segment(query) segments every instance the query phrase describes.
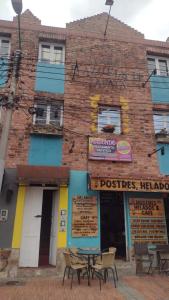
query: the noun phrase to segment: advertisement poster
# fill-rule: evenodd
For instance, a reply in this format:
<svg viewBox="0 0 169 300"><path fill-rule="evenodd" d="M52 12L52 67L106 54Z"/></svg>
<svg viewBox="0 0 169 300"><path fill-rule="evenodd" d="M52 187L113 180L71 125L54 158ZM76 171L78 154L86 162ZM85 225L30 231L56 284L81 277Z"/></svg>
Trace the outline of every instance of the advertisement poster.
<svg viewBox="0 0 169 300"><path fill-rule="evenodd" d="M129 142L125 140L119 140L113 139L111 140L99 138L89 138L89 159L96 160L101 160L120 161L132 161L131 146Z"/></svg>

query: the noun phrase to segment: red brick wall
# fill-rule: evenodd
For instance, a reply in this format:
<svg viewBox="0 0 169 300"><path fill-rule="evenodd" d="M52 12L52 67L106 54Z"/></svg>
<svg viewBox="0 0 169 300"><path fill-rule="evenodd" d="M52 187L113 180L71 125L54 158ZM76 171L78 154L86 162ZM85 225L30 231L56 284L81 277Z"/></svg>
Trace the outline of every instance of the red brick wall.
<svg viewBox="0 0 169 300"><path fill-rule="evenodd" d="M64 163L71 166L72 169L87 170L97 175L114 176L141 176L145 177L158 176L158 166L156 156L148 157L148 154L155 148L155 144L152 115L152 106L149 86L143 89L142 84L148 76L146 61L146 50L144 45L130 43L111 41L105 43L101 40L88 39L88 40L82 38L76 39L71 38L67 42L67 54L68 70L72 70L70 69L77 59L78 69L76 73L75 80L71 83L71 71L67 77L68 81L65 87L65 126L67 129L67 141L64 147ZM91 106L90 96L101 95L98 104L114 106L121 106L122 116L122 129L123 133L120 137L128 140L131 144L132 148L133 161L131 163L96 161L87 161L88 136L99 137L98 132L91 132L92 113L97 113ZM121 86L123 88L111 86L107 87L94 84L90 89L89 84L93 79L91 63L94 63L96 71L102 73L102 75L96 75L98 82L102 82L103 77L107 83L108 78L114 82L112 73L116 71L122 74L128 74L128 80L121 81L127 87ZM142 75L140 81L129 80L133 73ZM128 104L128 108L127 112L121 105L121 96ZM106 138L117 138L112 133L99 135ZM125 134L126 120L128 121L129 132ZM103 74L106 70L110 70L108 75ZM72 143L74 144L73 151L70 151ZM88 74L84 73L87 67Z"/></svg>
<svg viewBox="0 0 169 300"><path fill-rule="evenodd" d="M146 48L155 49L161 45L144 40L141 34L122 24L121 22L113 20L113 33L116 28L115 38L114 40L114 33L105 40L97 32L91 35L91 32L104 27L105 15L80 22L70 23L67 30L38 25L37 19L33 32L29 27L29 22L25 22L22 31L22 47L23 56L19 83L17 89L17 94L20 99L20 107L13 115L12 127L10 134L8 154L6 165L13 168L16 164L26 164L28 155L30 130L32 122L32 118L27 112L28 107L33 105L34 98L35 94L34 89L35 69L38 51L38 43L39 37L44 37L52 39L66 39L66 74L64 104L64 134L63 157L63 165L69 166L75 170L87 170L96 175L130 177L134 176L143 177L158 177L159 171L156 155L149 158L147 153L150 153L155 149L156 145L153 126L151 97L149 83L143 89L142 84L148 77L146 58ZM91 104L91 100L93 96L98 96L97 104L108 105L112 106L116 105L121 107L122 117L122 138L126 139L131 143L133 160L130 163L98 161L88 161L88 136L98 137L97 131L94 132L92 127L94 118L97 118L97 107L93 108ZM12 32L12 50L16 48L17 33L13 31L14 25L12 22L0 22L1 26L3 23L7 31ZM115 135L109 133L100 135L106 138L115 138ZM78 69L74 75L74 67L77 60ZM52 97L58 99L58 95L53 94ZM89 32L89 37L87 37L86 28ZM122 36L125 36L124 40L127 40L122 42ZM100 22L100 26L93 25ZM46 96L52 96L46 93Z"/></svg>

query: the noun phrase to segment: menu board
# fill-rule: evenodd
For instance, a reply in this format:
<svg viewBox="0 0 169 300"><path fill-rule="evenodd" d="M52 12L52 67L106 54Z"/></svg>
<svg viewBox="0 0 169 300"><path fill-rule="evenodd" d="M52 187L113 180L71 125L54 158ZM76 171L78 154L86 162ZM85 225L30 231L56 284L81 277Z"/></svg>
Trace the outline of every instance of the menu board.
<svg viewBox="0 0 169 300"><path fill-rule="evenodd" d="M95 196L74 196L72 199L72 237L90 237L97 236L98 234L98 217L97 200Z"/></svg>
<svg viewBox="0 0 169 300"><path fill-rule="evenodd" d="M129 201L130 216L131 230L131 237L132 241L141 242L145 242L161 244L166 244L168 243L166 223L165 217L164 204L163 199L150 199L130 198Z"/></svg>

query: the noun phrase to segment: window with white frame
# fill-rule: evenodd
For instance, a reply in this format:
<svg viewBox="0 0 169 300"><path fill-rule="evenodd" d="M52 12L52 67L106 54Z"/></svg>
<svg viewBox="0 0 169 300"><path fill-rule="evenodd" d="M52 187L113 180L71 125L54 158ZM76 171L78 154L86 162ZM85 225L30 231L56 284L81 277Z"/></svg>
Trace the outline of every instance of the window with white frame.
<svg viewBox="0 0 169 300"><path fill-rule="evenodd" d="M154 111L153 117L154 121L154 125L155 133L169 133L169 111Z"/></svg>
<svg viewBox="0 0 169 300"><path fill-rule="evenodd" d="M0 57L4 57L4 58L9 56L10 50L10 41L9 39L4 37L0 37Z"/></svg>
<svg viewBox="0 0 169 300"><path fill-rule="evenodd" d="M62 64L64 63L65 55L65 50L64 45L60 44L53 44L42 42L39 46L39 61L52 64Z"/></svg>
<svg viewBox="0 0 169 300"><path fill-rule="evenodd" d="M98 131L99 133L104 132L112 132L116 134L120 134L121 132L121 119L120 108L104 106L100 106L99 108L98 119Z"/></svg>
<svg viewBox="0 0 169 300"><path fill-rule="evenodd" d="M41 103L37 103L35 106L35 115L34 113L33 123L37 125L50 125L48 124L54 125L60 127L63 125L63 103L59 102L50 104Z"/></svg>
<svg viewBox="0 0 169 300"><path fill-rule="evenodd" d="M169 58L163 57L148 56L147 58L148 62L148 68L150 75L154 69L155 71L156 69L156 75L163 76L169 76Z"/></svg>

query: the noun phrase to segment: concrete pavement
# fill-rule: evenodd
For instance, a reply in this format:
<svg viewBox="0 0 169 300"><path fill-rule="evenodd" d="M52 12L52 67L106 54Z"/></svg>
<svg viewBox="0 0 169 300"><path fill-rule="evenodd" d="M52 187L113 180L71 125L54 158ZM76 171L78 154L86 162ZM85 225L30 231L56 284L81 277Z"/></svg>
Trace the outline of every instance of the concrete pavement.
<svg viewBox="0 0 169 300"><path fill-rule="evenodd" d="M0 287L0 300L98 300L104 299L107 300L169 300L169 276L164 275L143 276L120 276L118 286L115 290L112 280L105 284L102 284L102 288L101 293L99 287L99 283L97 279L92 280L92 285L88 287L86 279L82 280L80 287L77 283L76 277L73 282L73 287L71 291L70 287L70 281L66 279L64 287L62 284L62 280L54 277L38 278L33 278L25 281L21 280L18 280L18 285L12 285L1 282Z"/></svg>

